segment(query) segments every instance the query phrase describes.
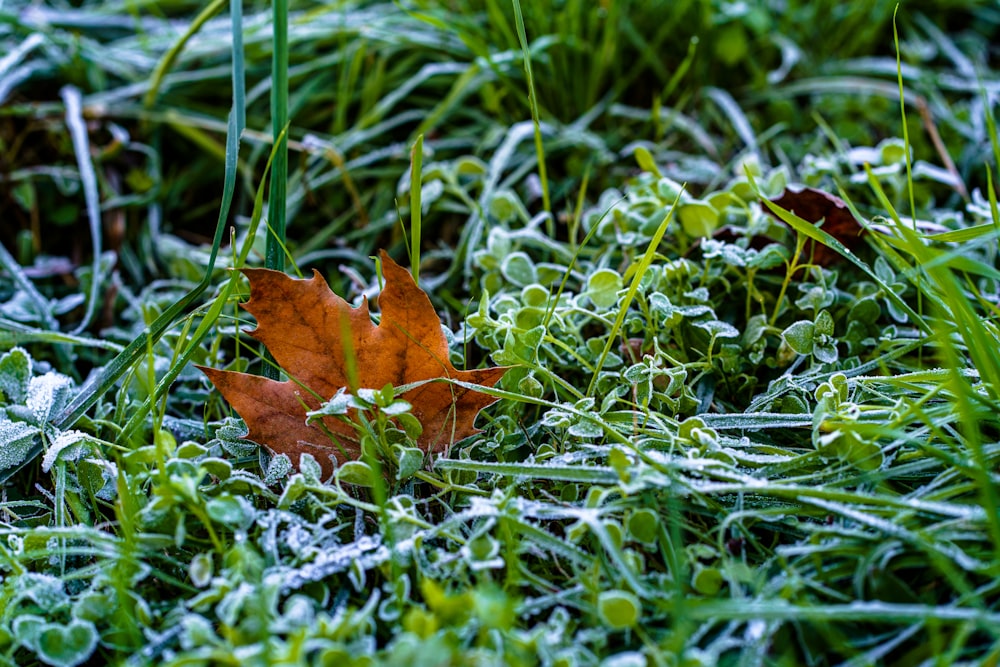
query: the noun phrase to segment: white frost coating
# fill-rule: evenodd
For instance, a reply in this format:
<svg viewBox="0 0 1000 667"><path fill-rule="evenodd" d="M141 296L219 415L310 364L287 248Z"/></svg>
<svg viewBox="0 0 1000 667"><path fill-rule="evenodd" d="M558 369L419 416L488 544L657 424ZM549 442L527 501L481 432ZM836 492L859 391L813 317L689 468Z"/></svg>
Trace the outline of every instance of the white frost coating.
<svg viewBox="0 0 1000 667"><path fill-rule="evenodd" d="M735 338L740 336L740 331L735 327L725 322L717 320L701 322L693 323L697 326L708 331L712 335L723 338Z"/></svg>
<svg viewBox="0 0 1000 667"><path fill-rule="evenodd" d="M41 425L48 421L52 412L59 407L66 397L72 385L72 381L69 377L53 372L47 373L30 379L26 404L32 415L35 424Z"/></svg>
<svg viewBox="0 0 1000 667"><path fill-rule="evenodd" d="M748 642L758 642L764 638L767 625L763 620L757 619L748 622L745 633L745 637Z"/></svg>
<svg viewBox="0 0 1000 667"><path fill-rule="evenodd" d="M610 656L600 663L600 667L645 667L648 663L646 657L643 653L636 651L629 651Z"/></svg>
<svg viewBox="0 0 1000 667"><path fill-rule="evenodd" d="M917 546L921 546L921 537L904 527L874 514L865 513L841 503L834 502L819 498L801 498L801 502L806 502L831 511L881 532ZM933 550L953 560L958 566L967 571L974 572L986 571L988 567L986 563L966 553L958 545L945 541L930 546Z"/></svg>
<svg viewBox="0 0 1000 667"><path fill-rule="evenodd" d="M333 574L345 571L356 561L360 561L360 566L367 570L388 560L391 556L390 552L376 537L364 536L353 543L339 548L319 551L315 560L296 568L284 568L283 587L284 591L297 589L308 583L321 580Z"/></svg>
<svg viewBox="0 0 1000 667"><path fill-rule="evenodd" d="M303 526L298 524L292 524L289 528L282 532L281 536L284 542L294 553L300 557L308 555L305 550L313 546L315 540L313 534Z"/></svg>
<svg viewBox="0 0 1000 667"><path fill-rule="evenodd" d="M0 471L18 465L23 461L40 431L38 427L22 422L14 422L0 416Z"/></svg>
<svg viewBox="0 0 1000 667"><path fill-rule="evenodd" d="M246 601L254 597L256 589L247 582L242 582L235 588L226 594L216 607L216 612L220 620L227 625L234 626L238 620L242 610Z"/></svg>
<svg viewBox="0 0 1000 667"><path fill-rule="evenodd" d="M18 577L14 582L14 594L8 603L13 609L22 599L31 599L43 609L54 609L68 603L69 597L64 588L63 582L58 578L51 575L29 572Z"/></svg>
<svg viewBox="0 0 1000 667"><path fill-rule="evenodd" d="M24 551L24 539L21 535L11 534L7 536L7 542L9 549L13 555L18 556L22 555Z"/></svg>
<svg viewBox="0 0 1000 667"><path fill-rule="evenodd" d="M70 430L61 433L55 437L45 454L42 461L42 471L46 473L50 471L55 462L64 451L75 446L89 444L91 438L86 434L77 430ZM74 460L79 459L85 451L85 447L77 447L75 451L71 451L61 458L65 460Z"/></svg>
<svg viewBox="0 0 1000 667"><path fill-rule="evenodd" d="M0 416L0 449L15 442L15 441L30 437L39 432L38 428L25 422L11 421L5 417Z"/></svg>
<svg viewBox="0 0 1000 667"><path fill-rule="evenodd" d="M299 628L307 628L315 626L315 611L314 606L311 600L305 596L296 594L291 596L285 603L284 610L279 622L284 632L291 632Z"/></svg>

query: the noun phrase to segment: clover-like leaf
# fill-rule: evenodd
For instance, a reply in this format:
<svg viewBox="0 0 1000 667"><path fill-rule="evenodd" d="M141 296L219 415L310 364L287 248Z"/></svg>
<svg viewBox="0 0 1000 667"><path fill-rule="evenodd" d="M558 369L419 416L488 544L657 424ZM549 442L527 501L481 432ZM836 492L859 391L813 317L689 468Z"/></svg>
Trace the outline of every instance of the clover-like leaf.
<svg viewBox="0 0 1000 667"><path fill-rule="evenodd" d="M784 330L782 333L783 338L796 353L803 354L811 354L814 346L814 340L815 326L813 322L805 321L797 321Z"/></svg>
<svg viewBox="0 0 1000 667"><path fill-rule="evenodd" d="M596 307L603 309L609 308L615 305L618 299L617 292L622 289L623 283L621 275L617 272L609 269L598 269L588 278L587 295Z"/></svg>
<svg viewBox="0 0 1000 667"><path fill-rule="evenodd" d="M678 218L683 229L689 236L697 238L711 237L712 232L719 226L720 214L712 205L704 201L697 200L686 203L678 209Z"/></svg>
<svg viewBox="0 0 1000 667"><path fill-rule="evenodd" d="M602 622L612 630L619 630L636 626L641 617L642 608L640 601L634 594L623 590L609 590L601 592L598 596L597 611Z"/></svg>

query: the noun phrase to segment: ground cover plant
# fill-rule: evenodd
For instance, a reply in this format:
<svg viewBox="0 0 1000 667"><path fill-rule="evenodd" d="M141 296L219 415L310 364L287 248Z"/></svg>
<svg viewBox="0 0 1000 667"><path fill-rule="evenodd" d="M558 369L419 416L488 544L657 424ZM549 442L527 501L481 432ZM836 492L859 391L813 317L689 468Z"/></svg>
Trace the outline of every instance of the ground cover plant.
<svg viewBox="0 0 1000 667"><path fill-rule="evenodd" d="M997 238L997 8L980 2L833 3L629 2L500 3L493 0L309 3L8 2L0 7L0 663L14 665L803 665L980 665L1000 661L1000 409ZM433 385L484 394L477 432L439 453L420 439L428 425L408 376L384 386L353 386L352 354L344 356L345 391L313 397L311 423L332 425L359 455L334 466L319 448L297 458L261 447L197 366L288 379L247 332L257 325L243 268L284 266L293 277L316 270L352 305L391 288L381 248L410 272L439 318L449 368L510 368Z"/></svg>

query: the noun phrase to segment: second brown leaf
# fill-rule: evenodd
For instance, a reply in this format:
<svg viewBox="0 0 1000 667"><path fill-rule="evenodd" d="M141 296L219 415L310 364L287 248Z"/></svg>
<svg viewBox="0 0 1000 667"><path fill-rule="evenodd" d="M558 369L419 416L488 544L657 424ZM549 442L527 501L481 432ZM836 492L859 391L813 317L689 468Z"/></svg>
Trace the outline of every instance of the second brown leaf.
<svg viewBox="0 0 1000 667"><path fill-rule="evenodd" d="M805 187L799 190L786 188L782 196L769 201L813 224L823 221L821 229L832 236L850 250L855 251L860 245L864 229L841 198L821 190ZM828 266L842 260L841 255L836 251L810 239L806 244L803 253L805 257L822 266ZM765 207L766 212L776 218L775 214Z"/></svg>

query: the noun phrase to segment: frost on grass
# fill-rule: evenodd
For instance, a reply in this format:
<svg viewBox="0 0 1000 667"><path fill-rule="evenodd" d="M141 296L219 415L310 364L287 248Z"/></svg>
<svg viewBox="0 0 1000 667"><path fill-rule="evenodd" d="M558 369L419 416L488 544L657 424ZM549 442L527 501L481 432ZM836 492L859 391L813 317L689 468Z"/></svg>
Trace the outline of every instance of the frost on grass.
<svg viewBox="0 0 1000 667"><path fill-rule="evenodd" d="M223 450L236 457L246 457L256 455L259 449L259 444L244 438L248 435L248 428L243 420L227 416L218 427L215 433L216 437L205 445L210 448L215 445L219 445Z"/></svg>
<svg viewBox="0 0 1000 667"><path fill-rule="evenodd" d="M315 560L302 566L276 572L280 575L282 588L286 591L299 589L312 582L319 581L338 573L344 572L353 566L369 570L384 562L388 561L391 556L389 549L382 544L380 537L364 536L354 542L335 549L319 551Z"/></svg>

